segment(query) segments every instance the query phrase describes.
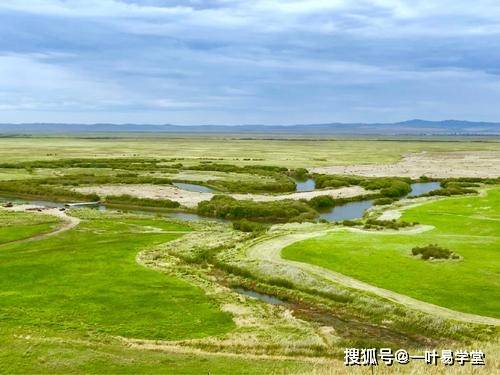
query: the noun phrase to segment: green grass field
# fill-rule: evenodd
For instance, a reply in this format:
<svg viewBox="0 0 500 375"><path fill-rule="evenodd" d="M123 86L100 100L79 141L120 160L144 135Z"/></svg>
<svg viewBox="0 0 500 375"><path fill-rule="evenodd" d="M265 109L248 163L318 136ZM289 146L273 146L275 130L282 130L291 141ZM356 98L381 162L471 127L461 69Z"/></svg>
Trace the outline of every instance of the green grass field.
<svg viewBox="0 0 500 375"><path fill-rule="evenodd" d="M217 308L201 291L178 280L144 268L136 263L135 256L141 248L177 238L178 234L160 232L186 230L183 226L153 219L103 220L86 220L76 229L52 238L36 242L6 246L0 252L0 289L3 295L0 304L3 316L11 325L24 327L46 325L64 330L93 331L128 337L156 339L179 339L201 337L222 333L232 327L232 321L229 315L219 312ZM157 229L158 233L149 231L149 227Z"/></svg>
<svg viewBox="0 0 500 375"><path fill-rule="evenodd" d="M365 282L428 302L460 311L495 317L500 317L500 222L500 188L489 190L486 197L471 197L449 198L408 209L403 215L403 220L436 226L433 230L418 234L390 234L341 232L293 244L282 251L283 258L315 264L361 280ZM411 255L411 249L415 246L422 246L434 243L458 253L463 259L459 261L425 261Z"/></svg>
<svg viewBox="0 0 500 375"><path fill-rule="evenodd" d="M228 363L222 358L158 353L128 348L112 339L115 336L134 338L175 340L196 338L224 334L234 326L230 315L222 312L201 290L175 278L144 268L136 263L135 256L141 249L178 238L188 227L158 219L122 217L107 217L94 213L95 219L86 218L77 228L52 238L20 244L5 244L0 250L0 340L2 347L0 354L0 372L105 372L192 373L202 370L228 374L237 369L248 368L250 373L257 373L264 368L268 370L297 366L293 363L275 363L264 361L254 362L236 359ZM7 213L0 216L1 223L8 222L11 230L41 221L45 216L30 214ZM0 239L5 240L6 232L1 230Z"/></svg>
<svg viewBox="0 0 500 375"><path fill-rule="evenodd" d="M56 217L47 215L37 215L20 212L11 212L3 210L0 210L0 245L19 240L31 237L38 234L49 232L57 226L60 221Z"/></svg>
<svg viewBox="0 0 500 375"><path fill-rule="evenodd" d="M195 136L163 135L155 137L132 138L129 134L129 138L118 138L114 137L97 139L50 137L0 138L0 159L4 162L68 158L113 157L156 157L196 159L201 158L223 159L217 161L234 164L267 164L291 167L307 167L316 166L382 163L397 162L404 154L423 151L432 152L467 151L499 151L500 142L471 142L434 140L430 141L404 140L379 141L375 140L286 140L240 139L236 136L209 136L205 137Z"/></svg>

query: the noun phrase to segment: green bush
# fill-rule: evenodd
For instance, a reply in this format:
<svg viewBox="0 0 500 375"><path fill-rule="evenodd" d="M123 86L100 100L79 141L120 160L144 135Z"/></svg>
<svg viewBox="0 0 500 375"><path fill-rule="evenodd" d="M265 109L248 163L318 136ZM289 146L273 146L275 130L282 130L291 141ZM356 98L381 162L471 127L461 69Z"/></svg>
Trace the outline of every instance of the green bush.
<svg viewBox="0 0 500 375"><path fill-rule="evenodd" d="M356 226L361 224L360 223L352 220L343 220L342 223L342 225L350 227Z"/></svg>
<svg viewBox="0 0 500 375"><path fill-rule="evenodd" d="M411 187L409 183L402 181L398 180L394 180L388 187L384 188L381 189L380 194L384 197L388 197L393 198L405 196L411 192Z"/></svg>
<svg viewBox="0 0 500 375"><path fill-rule="evenodd" d="M322 196L318 196L311 198L308 202L308 204L313 208L319 210L330 208L334 206L335 206L335 202L334 198L328 195L320 195Z"/></svg>
<svg viewBox="0 0 500 375"><path fill-rule="evenodd" d="M478 192L475 190L452 185L445 188L434 190L423 195L424 196L449 196L456 195L471 194L475 194Z"/></svg>
<svg viewBox="0 0 500 375"><path fill-rule="evenodd" d="M275 180L242 180L237 181L225 180L211 180L206 183L217 190L238 193L244 193L267 192L276 193L291 192L296 190L296 183L287 177L277 175L279 176L275 176Z"/></svg>
<svg viewBox="0 0 500 375"><path fill-rule="evenodd" d="M129 205L150 207L163 208L176 208L180 207L180 203L178 202L166 199L161 200L157 199L141 198L134 197L129 195L122 195L118 196L108 196L104 199L106 203L115 204Z"/></svg>
<svg viewBox="0 0 500 375"><path fill-rule="evenodd" d="M209 201L203 201L198 204L197 211L200 215L220 218L234 220L248 219L254 221L278 222L305 221L314 219L319 214L305 203L300 201L291 200L287 200L268 202L255 202L251 200L237 200L231 197L223 195L216 195Z"/></svg>
<svg viewBox="0 0 500 375"><path fill-rule="evenodd" d="M244 232L250 232L255 233L265 231L266 227L264 224L256 222L249 221L245 219L244 219L237 221L233 222L233 229L238 230Z"/></svg>
<svg viewBox="0 0 500 375"><path fill-rule="evenodd" d="M383 228L396 229L403 228L415 225L419 224L415 222L411 223L402 221L390 220L384 220L368 219L365 224L365 228Z"/></svg>
<svg viewBox="0 0 500 375"><path fill-rule="evenodd" d="M391 204L397 200L398 199L386 197L382 197L382 198L375 199L373 203L375 205L386 205Z"/></svg>
<svg viewBox="0 0 500 375"><path fill-rule="evenodd" d="M435 244L431 244L423 247L416 247L412 248L412 255L416 256L421 255L421 258L425 260L431 259L451 259L449 258L457 259L460 257L449 250L441 247Z"/></svg>
<svg viewBox="0 0 500 375"><path fill-rule="evenodd" d="M300 181L306 180L309 176L309 173L307 169L303 168L298 168L291 170L289 174L292 177Z"/></svg>
<svg viewBox="0 0 500 375"><path fill-rule="evenodd" d="M98 195L93 193L87 194L77 192L58 187L48 185L40 184L38 179L33 179L31 180L22 180L0 181L0 192L6 195L17 197L39 198L42 199L66 202L80 201L91 202L99 201L100 199Z"/></svg>
<svg viewBox="0 0 500 375"><path fill-rule="evenodd" d="M325 188L335 188L347 186L360 184L363 179L362 177L351 176L329 175L318 174L314 174L313 178L315 182L316 188L320 189Z"/></svg>

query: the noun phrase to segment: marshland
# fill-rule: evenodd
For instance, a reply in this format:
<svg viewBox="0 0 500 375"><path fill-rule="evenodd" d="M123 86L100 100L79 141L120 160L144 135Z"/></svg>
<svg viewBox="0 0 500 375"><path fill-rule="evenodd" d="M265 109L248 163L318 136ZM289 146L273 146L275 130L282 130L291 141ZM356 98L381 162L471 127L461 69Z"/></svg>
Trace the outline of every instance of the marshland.
<svg viewBox="0 0 500 375"><path fill-rule="evenodd" d="M387 141L341 140L225 140L218 136L200 141L197 137L153 139L145 138L84 139L74 137L0 138L0 199L1 338L5 344L0 362L4 372L71 372L165 372L188 373L202 369L216 373L327 373L344 371L343 350L347 347L403 347L419 353L427 348L481 347L488 351L487 370L493 373L498 366L499 284L499 231L500 179L495 169L484 165L500 158L499 142L396 140ZM455 167L442 174L438 168L416 177L413 170L380 177L379 170L393 170L400 162L423 155L428 160L456 160ZM435 246L457 256L441 259L413 254L411 249ZM342 173L362 162L352 148L367 150L362 173ZM418 371L418 367L407 367L404 371ZM461 164L466 153L469 165Z"/></svg>

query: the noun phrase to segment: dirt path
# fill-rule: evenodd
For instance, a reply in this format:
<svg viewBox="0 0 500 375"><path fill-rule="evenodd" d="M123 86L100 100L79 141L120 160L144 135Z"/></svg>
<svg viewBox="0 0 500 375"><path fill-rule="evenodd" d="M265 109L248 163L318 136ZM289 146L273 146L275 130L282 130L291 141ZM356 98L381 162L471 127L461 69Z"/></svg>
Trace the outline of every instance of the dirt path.
<svg viewBox="0 0 500 375"><path fill-rule="evenodd" d="M500 319L465 313L449 309L429 303L421 301L405 295L371 285L361 281L327 269L315 265L284 259L280 256L283 248L296 242L325 235L340 230L355 230L355 228L348 229L336 229L311 232L296 233L280 235L257 243L251 246L247 250L247 256L251 258L290 267L297 268L328 280L356 289L372 293L412 309L421 311L428 314L438 316L449 319L472 323L485 324L498 326L500 323ZM399 231L399 233L413 234L417 232L409 230L407 231ZM420 231L432 229L432 227L420 228ZM392 233L390 232L375 232L381 235ZM355 231L363 231L359 229Z"/></svg>
<svg viewBox="0 0 500 375"><path fill-rule="evenodd" d="M67 215L65 211L60 211L56 208L48 209L44 209L40 212L31 210L35 208L40 208L42 207L31 205L17 205L11 208L1 208L9 211L22 212L28 212L37 214L39 213L48 215L55 216L62 220L62 223L58 225L55 229L47 233L36 234L36 235L30 237L9 242L5 243L0 246L8 245L41 240L50 237L54 236L69 230L75 227L80 223L80 219Z"/></svg>

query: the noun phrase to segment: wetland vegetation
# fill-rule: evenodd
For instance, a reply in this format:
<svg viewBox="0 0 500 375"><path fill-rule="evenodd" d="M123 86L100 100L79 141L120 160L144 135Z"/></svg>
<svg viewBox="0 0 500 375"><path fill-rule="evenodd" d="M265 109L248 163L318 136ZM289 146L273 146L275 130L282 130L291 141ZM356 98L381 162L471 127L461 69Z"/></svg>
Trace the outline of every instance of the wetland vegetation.
<svg viewBox="0 0 500 375"><path fill-rule="evenodd" d="M175 139L80 139L56 137L50 147L45 138L0 138L0 195L14 207L0 207L0 340L6 345L0 356L0 372L241 373L327 373L343 371L342 354L345 347L403 347L417 351L429 347L465 347L494 343L498 336L498 292L498 217L500 189L498 177L444 177L376 176L314 172L314 167L342 164L397 162L404 153L426 151L435 153L500 151L497 143L404 141L396 142L354 140L275 140ZM376 289L364 289L343 276L400 295L401 299L390 299ZM65 203L100 202L101 210L86 208L63 209ZM109 195L92 192L94 187L109 187ZM414 297L416 304L406 304L404 297ZM190 206L181 197L196 197ZM135 187L133 194L117 188ZM452 317L438 307L452 309ZM25 199L26 207L13 198ZM337 272L335 280L328 272ZM155 194L141 194L149 189Z"/></svg>

